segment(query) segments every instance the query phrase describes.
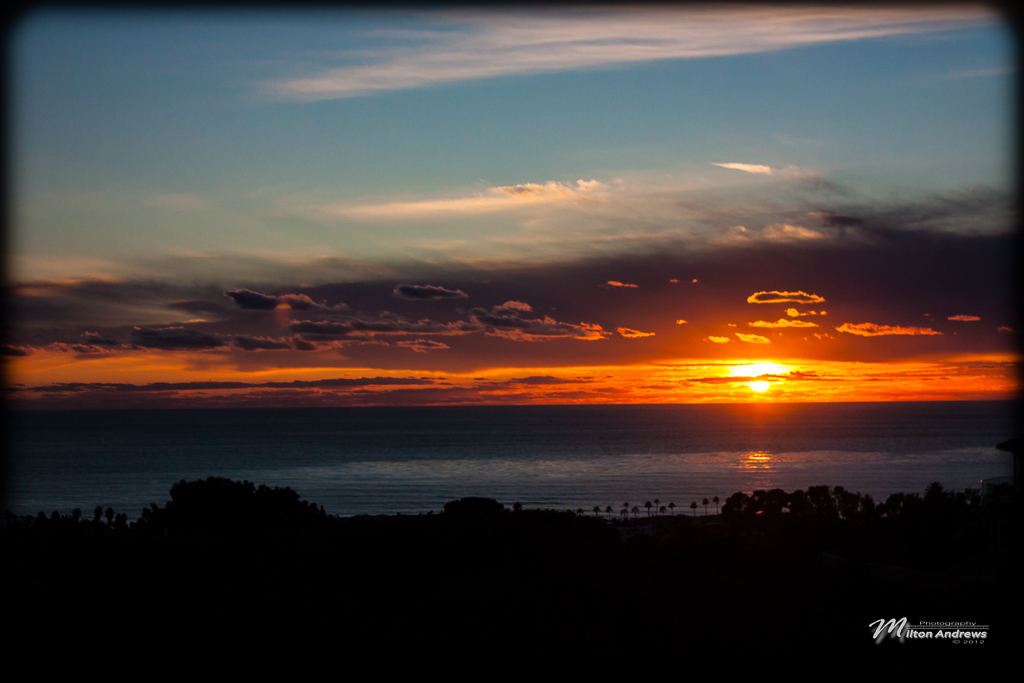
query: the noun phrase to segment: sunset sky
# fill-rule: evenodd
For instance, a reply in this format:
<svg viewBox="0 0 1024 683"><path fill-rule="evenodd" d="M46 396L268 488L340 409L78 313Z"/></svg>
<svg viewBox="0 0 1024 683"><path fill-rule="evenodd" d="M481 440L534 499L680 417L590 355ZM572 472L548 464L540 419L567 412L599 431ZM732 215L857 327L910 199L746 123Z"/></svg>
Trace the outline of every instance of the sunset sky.
<svg viewBox="0 0 1024 683"><path fill-rule="evenodd" d="M828 8L713 5L707 8L293 12L43 12L28 15L10 34L8 282L10 319L4 353L9 393L20 408L66 408L997 399L1019 395L1019 332L1012 283L1016 76L1013 35L994 12L982 5Z"/></svg>

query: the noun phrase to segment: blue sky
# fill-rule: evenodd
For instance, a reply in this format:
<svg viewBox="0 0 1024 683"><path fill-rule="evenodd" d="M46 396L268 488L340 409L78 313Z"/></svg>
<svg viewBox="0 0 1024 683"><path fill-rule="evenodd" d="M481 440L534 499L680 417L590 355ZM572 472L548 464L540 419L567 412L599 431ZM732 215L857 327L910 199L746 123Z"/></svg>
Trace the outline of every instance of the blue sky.
<svg viewBox="0 0 1024 683"><path fill-rule="evenodd" d="M695 186L736 194L752 180L708 164L740 161L780 169L793 166L868 197L954 190L979 185L1008 189L1013 71L1011 34L981 8L969 8L939 16L873 16L870 10L827 24L835 35L866 29L890 35L717 56L576 64L571 48L550 56L532 44L515 45L515 63L492 76L455 79L450 73L487 59L504 66L488 42L507 37L516 22L570 46L611 43L608 54L646 38L655 57L692 45L667 44L657 26L667 20L653 13L331 13L297 14L58 12L30 15L14 33L15 256L83 256L120 262L184 249L222 253L282 251L292 257L329 253L381 261L418 252L415 244L521 232L522 217L476 216L469 227L450 216L401 221L329 220L311 207L470 196L498 186L591 180L669 195ZM361 67L380 90L297 93L286 90L303 79L353 79ZM372 71L461 49L468 52L405 81ZM730 30L699 49L737 51ZM806 31L812 20L797 14L784 25L796 36ZM741 14L730 21L733 27L759 23ZM687 14L669 11L670 20L686 26ZM494 249L466 249L476 258ZM536 60L547 70L529 73Z"/></svg>

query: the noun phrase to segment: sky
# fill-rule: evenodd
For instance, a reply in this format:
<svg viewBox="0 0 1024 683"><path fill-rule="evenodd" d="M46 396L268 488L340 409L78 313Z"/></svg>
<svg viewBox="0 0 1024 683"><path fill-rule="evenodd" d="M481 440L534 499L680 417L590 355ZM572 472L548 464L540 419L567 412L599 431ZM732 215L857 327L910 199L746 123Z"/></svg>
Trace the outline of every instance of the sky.
<svg viewBox="0 0 1024 683"><path fill-rule="evenodd" d="M233 11L41 10L25 16L9 34L7 295L10 314L2 351L8 394L16 407L38 409L493 404L948 400L1004 399L1019 396L1019 328L1013 296L1016 62L1013 33L987 5L787 6L714 5L646 8Z"/></svg>

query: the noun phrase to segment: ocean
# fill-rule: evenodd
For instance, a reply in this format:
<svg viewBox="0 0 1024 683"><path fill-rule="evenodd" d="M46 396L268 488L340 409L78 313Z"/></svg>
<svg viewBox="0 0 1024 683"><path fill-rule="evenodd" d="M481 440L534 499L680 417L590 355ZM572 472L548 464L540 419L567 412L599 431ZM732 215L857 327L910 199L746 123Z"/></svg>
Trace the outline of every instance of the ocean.
<svg viewBox="0 0 1024 683"><path fill-rule="evenodd" d="M734 492L778 487L787 491L824 484L872 495L878 503L894 492L919 492L936 480L948 489L980 488L981 479L1013 475L1011 455L994 448L997 443L1020 436L1020 403L1007 401L968 402L692 405L506 406L209 410L27 411L9 412L6 506L18 515L80 508L90 517L95 505L110 506L136 520L145 506L165 503L174 482L216 476L290 488L336 515L415 514L441 510L445 502L466 496L484 496L529 508L621 510L623 504L673 503L676 514L714 513L713 497L723 501Z"/></svg>

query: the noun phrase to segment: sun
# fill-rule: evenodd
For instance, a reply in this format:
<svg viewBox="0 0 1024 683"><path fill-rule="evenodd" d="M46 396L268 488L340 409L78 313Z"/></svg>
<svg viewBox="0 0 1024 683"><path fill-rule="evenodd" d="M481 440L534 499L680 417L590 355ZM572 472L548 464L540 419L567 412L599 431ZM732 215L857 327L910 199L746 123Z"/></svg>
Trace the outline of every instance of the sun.
<svg viewBox="0 0 1024 683"><path fill-rule="evenodd" d="M751 381L748 385L753 391L758 392L763 392L767 390L771 385L771 383L767 381Z"/></svg>

